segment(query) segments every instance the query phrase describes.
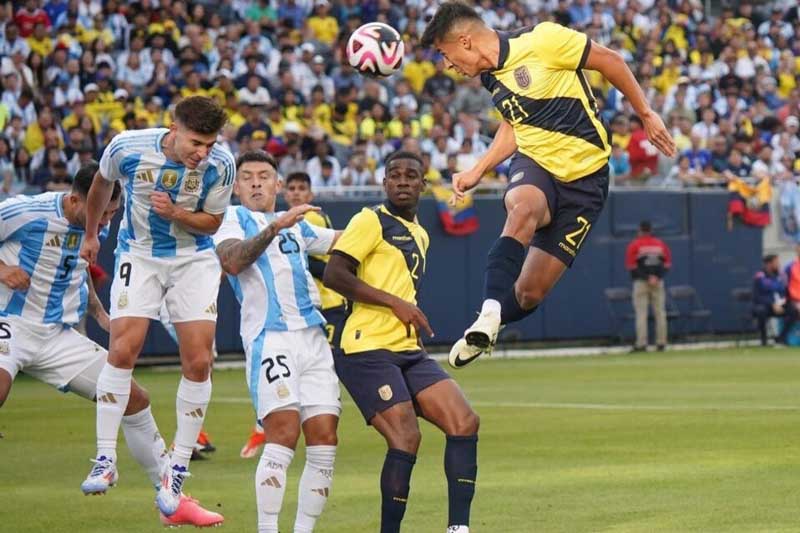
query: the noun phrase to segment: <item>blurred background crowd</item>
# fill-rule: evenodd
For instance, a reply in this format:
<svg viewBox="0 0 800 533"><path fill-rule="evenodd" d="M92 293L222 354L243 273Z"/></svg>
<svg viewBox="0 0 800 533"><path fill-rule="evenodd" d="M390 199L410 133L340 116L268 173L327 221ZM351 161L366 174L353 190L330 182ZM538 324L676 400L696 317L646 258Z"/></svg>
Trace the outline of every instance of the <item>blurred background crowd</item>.
<svg viewBox="0 0 800 533"><path fill-rule="evenodd" d="M63 189L83 160L98 158L113 135L123 130L170 125L170 109L182 97L204 94L218 99L228 110L231 120L220 139L234 151L262 147L279 158L281 173L306 169L316 187L329 187L340 194L349 187L380 183L383 157L400 146L423 153L429 180L447 182L454 172L469 168L486 149L500 120L478 79L466 79L447 71L441 58L416 44L438 3L433 0L394 2L387 0L147 0L129 3L117 0L28 0L4 4L0 10L0 76L3 88L0 104L0 168L3 195ZM594 40L622 53L677 140L680 156L666 161L649 143L628 102L597 73L586 71L600 108L613 133L612 171L615 186L724 187L733 178L769 179L774 183L794 183L800 150L800 19L796 3L702 3L698 0L482 0L475 5L490 26L503 31L551 20L585 32ZM388 79L374 80L358 75L346 62L343 48L353 28L375 19L396 27L405 38L406 56L401 72ZM501 183L506 179L503 165L488 180Z"/></svg>

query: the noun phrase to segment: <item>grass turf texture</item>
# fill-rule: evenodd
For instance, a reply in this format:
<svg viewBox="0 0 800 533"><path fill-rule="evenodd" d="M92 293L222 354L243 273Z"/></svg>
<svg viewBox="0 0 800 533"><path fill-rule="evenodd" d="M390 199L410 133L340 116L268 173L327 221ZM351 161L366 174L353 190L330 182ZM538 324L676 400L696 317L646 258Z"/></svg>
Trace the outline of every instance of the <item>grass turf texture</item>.
<svg viewBox="0 0 800 533"><path fill-rule="evenodd" d="M479 474L472 526L474 533L575 532L800 531L797 512L800 489L799 359L797 350L752 349L605 357L481 361L455 373L482 419L479 447ZM94 406L73 395L63 395L24 376L16 381L10 397L0 412L0 481L0 531L134 532L161 531L151 489L120 438L120 484L103 497L83 497L78 486L89 470L94 443ZM219 450L207 461L193 463L186 491L226 516L225 531L255 531L256 518L253 475L257 461L237 457L253 420L241 369L215 371L213 400L205 424ZM380 500L378 482L385 447L377 433L366 427L346 393L332 496L316 531L351 533L378 531ZM423 421L423 441L413 478L404 532L443 532L446 527L446 485L442 469L443 435ZM138 370L135 377L149 389L161 430L170 439L174 432L174 400L178 373ZM302 445L292 464L281 523L282 531L291 531L296 502L296 487L304 460Z"/></svg>

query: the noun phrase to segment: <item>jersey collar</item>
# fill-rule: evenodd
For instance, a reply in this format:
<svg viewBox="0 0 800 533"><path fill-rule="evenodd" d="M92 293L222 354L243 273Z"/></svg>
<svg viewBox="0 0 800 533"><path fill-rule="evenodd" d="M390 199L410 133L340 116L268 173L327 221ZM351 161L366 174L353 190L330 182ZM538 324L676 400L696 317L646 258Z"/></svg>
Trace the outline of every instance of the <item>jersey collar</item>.
<svg viewBox="0 0 800 533"><path fill-rule="evenodd" d="M498 66L493 70L501 70L504 66L509 54L510 47L509 42L508 32L500 31L496 31L497 35L499 39L499 51Z"/></svg>
<svg viewBox="0 0 800 533"><path fill-rule="evenodd" d="M385 210L390 214L396 218L408 223L417 223L417 217L415 214L414 220L410 221L402 216L399 210L387 199L382 204Z"/></svg>

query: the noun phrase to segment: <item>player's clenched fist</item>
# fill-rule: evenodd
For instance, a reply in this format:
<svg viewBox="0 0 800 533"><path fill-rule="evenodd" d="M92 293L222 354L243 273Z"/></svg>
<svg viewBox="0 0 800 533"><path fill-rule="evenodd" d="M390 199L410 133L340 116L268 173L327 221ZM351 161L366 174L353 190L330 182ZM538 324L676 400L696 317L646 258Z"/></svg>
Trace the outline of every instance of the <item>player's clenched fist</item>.
<svg viewBox="0 0 800 533"><path fill-rule="evenodd" d="M96 263L98 253L100 246L99 240L96 236L92 237L87 235L84 238L79 255L91 265Z"/></svg>
<svg viewBox="0 0 800 533"><path fill-rule="evenodd" d="M159 216L167 220L173 220L176 215L176 210L179 209L173 202L169 194L162 191L158 191L151 193L150 198L153 211Z"/></svg>
<svg viewBox="0 0 800 533"><path fill-rule="evenodd" d="M396 317L407 326L407 336L410 336L410 327L413 326L417 332L423 331L429 336L433 338L434 334L425 315L417 306L399 298L393 304L391 308Z"/></svg>
<svg viewBox="0 0 800 533"><path fill-rule="evenodd" d="M26 290L30 284L30 277L23 269L17 266L13 266L3 265L0 269L0 282L13 290Z"/></svg>

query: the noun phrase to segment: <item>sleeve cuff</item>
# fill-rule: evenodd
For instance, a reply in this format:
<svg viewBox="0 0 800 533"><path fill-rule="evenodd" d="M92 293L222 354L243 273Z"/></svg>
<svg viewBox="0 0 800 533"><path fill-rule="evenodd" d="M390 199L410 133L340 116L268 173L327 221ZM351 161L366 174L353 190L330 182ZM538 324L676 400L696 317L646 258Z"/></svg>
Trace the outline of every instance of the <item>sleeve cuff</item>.
<svg viewBox="0 0 800 533"><path fill-rule="evenodd" d="M578 65L577 70L583 69L588 58L589 53L591 48L591 40L587 34L586 36L586 43Z"/></svg>
<svg viewBox="0 0 800 533"><path fill-rule="evenodd" d="M352 256L348 254L347 253L337 249L335 249L330 252L330 255L337 255L342 257L352 262L356 266L360 264L360 261L359 261Z"/></svg>

